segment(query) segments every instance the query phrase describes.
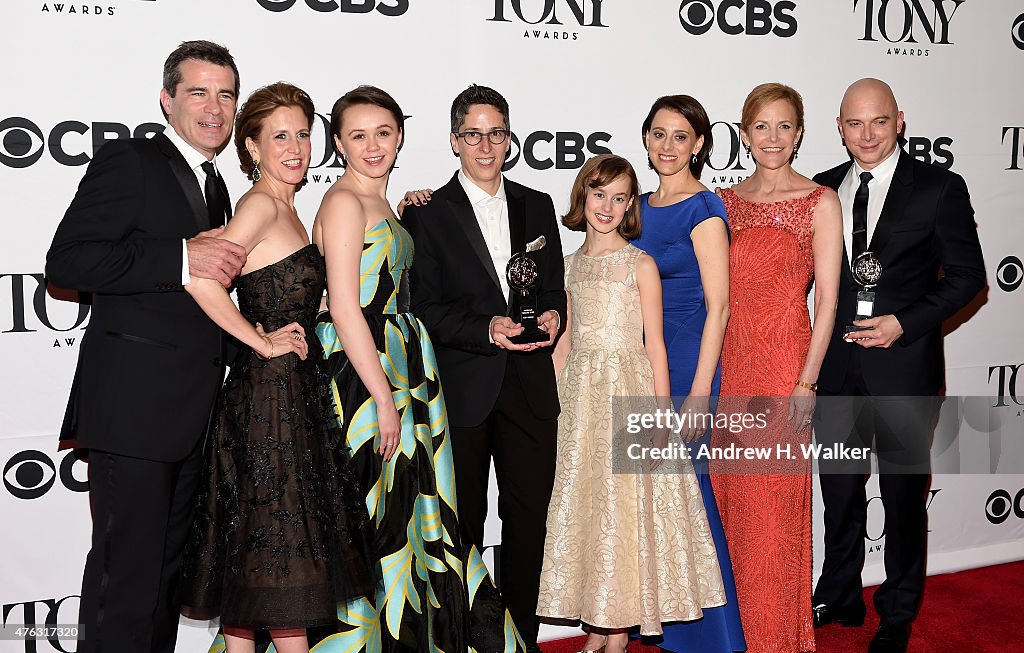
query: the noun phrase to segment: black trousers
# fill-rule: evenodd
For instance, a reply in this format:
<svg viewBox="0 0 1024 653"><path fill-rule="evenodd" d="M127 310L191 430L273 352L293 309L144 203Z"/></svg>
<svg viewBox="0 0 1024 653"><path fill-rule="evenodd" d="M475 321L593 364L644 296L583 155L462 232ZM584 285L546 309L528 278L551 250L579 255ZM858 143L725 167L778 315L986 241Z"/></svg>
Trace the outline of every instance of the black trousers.
<svg viewBox="0 0 1024 653"><path fill-rule="evenodd" d="M850 368L841 390L834 395L820 391L814 421L815 440L826 446L838 443L851 447L872 447L877 457L880 493L885 513L884 567L887 577L874 596L875 607L882 619L894 623L909 623L916 616L922 595L926 572L927 542L927 493L930 482L930 442L940 402L938 397L871 397L865 387L859 363L861 351L853 351ZM862 601L862 569L865 559L867 504L865 484L870 474L870 460L860 461L820 461L820 485L824 504L825 550L822 572L814 591L813 603L848 606Z"/></svg>
<svg viewBox="0 0 1024 653"><path fill-rule="evenodd" d="M91 451L88 464L93 525L91 549L86 559L80 607L80 621L83 625L84 639L79 645L78 653L113 653L130 652L174 653L179 613L175 598L184 545L191 522L196 492L203 468L202 437L193 452L183 461L171 463L144 460L96 450Z"/></svg>
<svg viewBox="0 0 1024 653"><path fill-rule="evenodd" d="M536 643L538 628L536 611L546 529L547 511L554 480L557 419L538 419L530 408L529 390L523 387L510 360L506 366L502 387L494 409L478 427L452 427L452 446L459 516L463 530L480 550L483 546L485 521L488 509L489 470L492 457L499 491L498 510L502 523L501 546L496 579L507 607L522 637L528 645Z"/></svg>

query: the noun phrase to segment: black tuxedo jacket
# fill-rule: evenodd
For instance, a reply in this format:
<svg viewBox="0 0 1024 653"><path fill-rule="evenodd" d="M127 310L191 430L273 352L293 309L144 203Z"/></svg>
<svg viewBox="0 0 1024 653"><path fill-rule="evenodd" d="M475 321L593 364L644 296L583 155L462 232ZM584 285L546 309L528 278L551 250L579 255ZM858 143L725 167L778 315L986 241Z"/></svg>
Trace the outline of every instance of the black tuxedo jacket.
<svg viewBox="0 0 1024 653"><path fill-rule="evenodd" d="M55 234L47 256L46 274L53 285L93 294L92 313L82 345L61 436L92 448L145 459L170 462L185 458L203 435L222 376L221 333L181 286L182 240L210 227L205 201L197 178L175 146L162 133L150 139L117 140L98 150Z"/></svg>
<svg viewBox="0 0 1024 653"><path fill-rule="evenodd" d="M489 323L494 315L511 315L518 301L515 297L511 307L501 291L498 274L504 275L506 270L495 270L471 204L456 174L446 185L434 192L429 205L406 207L402 220L414 239L415 254L411 275L412 309L426 325L436 350L451 425L459 427L478 426L492 410L502 385L509 353L489 342ZM505 179L512 253L525 251L526 245L542 235L548 240L545 248L530 255L537 262L541 277L538 292L538 315L547 310L557 310L564 330L566 310L563 257L553 204L550 196ZM556 418L559 410L550 346L530 352L512 352L510 361L522 385L532 399L530 406L538 418Z"/></svg>
<svg viewBox="0 0 1024 653"><path fill-rule="evenodd" d="M859 288L851 275L849 253L844 249L844 262L840 284L835 328L818 379L819 388L834 393L840 390L854 351L858 350L864 383L872 395L934 396L945 383L941 323L971 301L985 285L985 268L967 187L961 176L915 159L901 150L894 176L868 248L879 258L884 270L875 291L874 316L894 314L905 332L889 349L867 348L843 340L845 326L853 322ZM837 190L853 163L849 161L814 177L816 182Z"/></svg>

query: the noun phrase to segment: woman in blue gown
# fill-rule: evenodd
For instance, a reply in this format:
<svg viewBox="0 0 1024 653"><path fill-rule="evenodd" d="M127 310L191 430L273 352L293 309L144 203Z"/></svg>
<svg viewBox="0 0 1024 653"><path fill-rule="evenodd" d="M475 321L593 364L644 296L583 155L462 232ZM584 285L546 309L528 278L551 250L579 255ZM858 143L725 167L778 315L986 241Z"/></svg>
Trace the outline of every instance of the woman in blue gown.
<svg viewBox="0 0 1024 653"><path fill-rule="evenodd" d="M663 281L664 335L668 353L671 391L674 398L683 398L679 411L708 412L720 389L720 357L729 311L729 234L724 203L698 180L712 148L711 124L702 105L690 96L676 95L659 98L652 107L641 129L650 164L660 177L658 190L641 196L642 235L633 243L655 259ZM678 653L732 653L746 649L738 608L730 558L706 463L693 459L725 586L727 603L721 607L705 609L703 619L666 625L660 647ZM703 443L710 433L684 430L681 435L692 443Z"/></svg>

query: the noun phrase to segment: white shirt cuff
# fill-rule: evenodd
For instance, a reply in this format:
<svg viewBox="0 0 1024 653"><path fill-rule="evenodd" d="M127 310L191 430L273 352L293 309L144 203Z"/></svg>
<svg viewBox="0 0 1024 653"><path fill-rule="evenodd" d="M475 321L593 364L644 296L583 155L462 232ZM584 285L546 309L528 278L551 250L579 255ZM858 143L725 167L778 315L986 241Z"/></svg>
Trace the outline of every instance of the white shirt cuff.
<svg viewBox="0 0 1024 653"><path fill-rule="evenodd" d="M181 281L183 286L187 285L191 282L189 271L189 265L187 245L187 240L182 238L182 258Z"/></svg>

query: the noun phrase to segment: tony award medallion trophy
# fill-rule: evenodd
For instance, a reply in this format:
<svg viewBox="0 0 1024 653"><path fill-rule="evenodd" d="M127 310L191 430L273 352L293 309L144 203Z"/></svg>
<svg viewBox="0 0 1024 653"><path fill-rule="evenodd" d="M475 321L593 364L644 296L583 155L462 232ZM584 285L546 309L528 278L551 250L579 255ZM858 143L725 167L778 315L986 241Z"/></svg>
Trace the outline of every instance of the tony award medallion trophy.
<svg viewBox="0 0 1024 653"><path fill-rule="evenodd" d="M857 300L855 316L855 321L861 320L873 317L875 294L871 289L876 286L882 274L882 265L873 252L867 251L856 257L851 266L851 270L854 281L863 288L857 294ZM870 328L851 324L845 326L845 334L848 335Z"/></svg>
<svg viewBox="0 0 1024 653"><path fill-rule="evenodd" d="M543 235L527 245L526 251L514 254L507 265L506 276L509 286L519 294L519 311L512 318L524 328L521 334L508 338L512 343L525 344L548 341L549 335L539 328L537 320L537 297L534 292L538 284L539 276L537 263L527 254L538 251L545 247L547 241Z"/></svg>

